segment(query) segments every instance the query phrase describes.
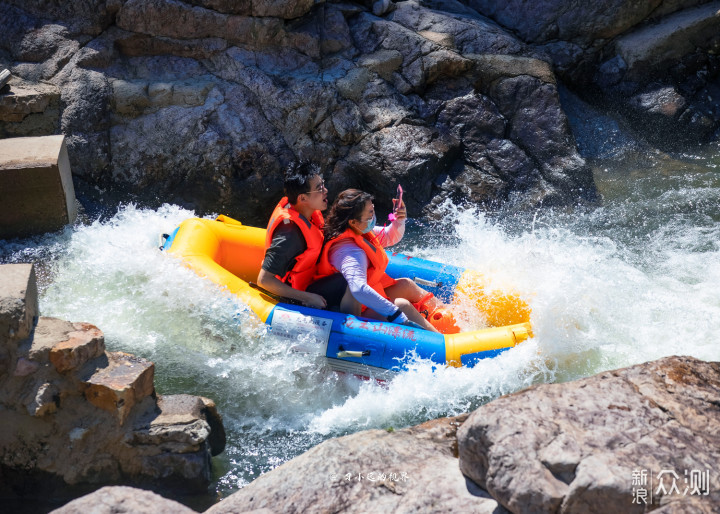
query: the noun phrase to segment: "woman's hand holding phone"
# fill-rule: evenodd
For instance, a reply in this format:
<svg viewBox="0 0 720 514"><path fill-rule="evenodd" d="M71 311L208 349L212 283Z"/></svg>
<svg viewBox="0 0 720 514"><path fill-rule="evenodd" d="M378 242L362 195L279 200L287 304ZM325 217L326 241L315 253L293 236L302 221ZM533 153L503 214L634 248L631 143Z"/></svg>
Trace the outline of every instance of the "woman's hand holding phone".
<svg viewBox="0 0 720 514"><path fill-rule="evenodd" d="M396 198L393 199L393 213L388 215L388 219L391 221L406 219L407 215L405 205L402 200L403 190L401 185L398 185Z"/></svg>

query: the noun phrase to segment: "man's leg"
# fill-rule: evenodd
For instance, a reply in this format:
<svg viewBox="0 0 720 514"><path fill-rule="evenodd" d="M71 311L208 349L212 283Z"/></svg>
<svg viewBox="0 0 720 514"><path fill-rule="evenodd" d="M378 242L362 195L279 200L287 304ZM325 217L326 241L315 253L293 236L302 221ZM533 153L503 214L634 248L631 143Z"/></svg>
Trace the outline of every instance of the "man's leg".
<svg viewBox="0 0 720 514"><path fill-rule="evenodd" d="M362 312L362 306L354 297L351 293L349 287L346 286L346 289L340 303L340 312L347 314L351 314L355 316L361 316Z"/></svg>

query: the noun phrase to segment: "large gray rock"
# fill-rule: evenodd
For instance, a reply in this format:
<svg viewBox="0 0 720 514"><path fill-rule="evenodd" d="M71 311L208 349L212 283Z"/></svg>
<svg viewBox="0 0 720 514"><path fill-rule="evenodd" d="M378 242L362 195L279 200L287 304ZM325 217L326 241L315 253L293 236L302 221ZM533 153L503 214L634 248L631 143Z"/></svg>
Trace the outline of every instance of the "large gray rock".
<svg viewBox="0 0 720 514"><path fill-rule="evenodd" d="M373 430L326 441L268 473L209 509L206 514L236 513L266 508L274 512L296 513L307 512L407 512L444 513L448 512L503 513L497 503L463 477L458 468L456 454L455 432L465 417L430 421L418 426L393 432Z"/></svg>
<svg viewBox="0 0 720 514"><path fill-rule="evenodd" d="M542 43L554 40L571 41L586 46L597 39L609 39L620 34L650 18L670 13L682 8L702 3L702 0L644 0L632 2L621 0L604 0L593 2L584 2L570 3L560 0L512 0L505 2L497 2L490 0L469 0L466 4L519 34L525 42Z"/></svg>
<svg viewBox="0 0 720 514"><path fill-rule="evenodd" d="M658 145L674 146L708 140L720 134L720 68L717 1L685 0L604 1L569 4L563 0L493 2L478 0L462 3L451 0L352 3L204 0L77 0L50 6L40 0L13 0L0 5L6 31L0 45L0 62L23 81L49 81L61 90L61 101L32 114L23 128L10 121L0 124L0 134L18 134L18 130L65 132L73 170L90 185L126 190L152 201L167 200L206 210L230 212L246 221L263 224L281 191L282 171L293 158L312 158L335 185L344 187L358 158L378 131L409 124L431 134L443 130L436 118L448 102L482 92L510 121L511 133L493 142L496 157L460 139L452 142L437 134L448 152L419 159L409 129L397 130L392 148L372 147L373 154L359 165L353 185L369 188L377 196L379 209L388 207L397 181L422 168L423 189L413 192L412 214L431 212L446 199L493 206L511 199L518 208L596 200L591 174L577 152L558 104L555 73L576 89L612 105ZM660 118L655 114L668 104L653 104L654 91L672 89L684 100L676 115ZM517 96L532 91L530 101ZM256 191L250 202L243 192Z"/></svg>
<svg viewBox="0 0 720 514"><path fill-rule="evenodd" d="M649 509L664 506L657 512L713 512L720 508L720 480L714 469L720 456L720 363L709 363L686 357L668 357L657 361L605 373L570 383L541 385L493 401L476 410L458 430L459 463L461 471L512 512L560 512L564 513L645 512ZM640 489L645 492L653 507L639 501ZM672 473L676 474L678 491L672 490ZM697 479L707 476L707 480L693 484L691 476Z"/></svg>
<svg viewBox="0 0 720 514"><path fill-rule="evenodd" d="M31 83L12 77L6 87L0 89L0 137L5 138L11 137L40 136L57 133L59 128L60 112L60 91L55 85L44 83Z"/></svg>
<svg viewBox="0 0 720 514"><path fill-rule="evenodd" d="M617 39L615 46L617 54L627 66L626 79L637 80L644 75L652 76L674 65L684 56L694 53L697 48L712 48L713 43L720 41L720 2L715 1L708 4L678 12L664 18L657 23L639 28Z"/></svg>

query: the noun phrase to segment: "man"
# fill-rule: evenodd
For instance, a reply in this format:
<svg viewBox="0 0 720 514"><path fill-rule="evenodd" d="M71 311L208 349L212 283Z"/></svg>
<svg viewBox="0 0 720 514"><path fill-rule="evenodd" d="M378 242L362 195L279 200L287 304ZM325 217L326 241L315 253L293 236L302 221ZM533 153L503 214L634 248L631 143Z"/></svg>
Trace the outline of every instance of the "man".
<svg viewBox="0 0 720 514"><path fill-rule="evenodd" d="M324 220L321 211L328 207L327 190L317 167L308 163L293 163L286 172L285 181L285 196L280 201L273 212L268 225L265 244L266 252L257 281L261 287L280 296L297 300L309 307L324 308L328 305L326 299L319 293L306 291L315 275L318 258L322 249ZM346 284L339 285L344 293Z"/></svg>

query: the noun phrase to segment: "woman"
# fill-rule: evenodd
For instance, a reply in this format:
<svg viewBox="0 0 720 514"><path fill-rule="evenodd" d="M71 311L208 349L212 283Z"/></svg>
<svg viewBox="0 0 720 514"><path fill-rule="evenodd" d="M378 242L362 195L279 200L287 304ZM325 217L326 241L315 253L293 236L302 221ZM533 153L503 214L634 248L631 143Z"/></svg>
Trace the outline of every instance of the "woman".
<svg viewBox="0 0 720 514"><path fill-rule="evenodd" d="M372 195L356 189L348 189L339 195L332 206L325 225L325 243L318 265L318 273L321 278L340 271L347 282L352 301L346 297L340 307L341 312L378 319L401 324L411 321L425 329L439 332L420 312L431 313L443 305L429 293L407 278L393 279L384 272L389 261L384 247L396 244L404 236L406 209L403 201L393 200L396 218L389 227L377 227Z"/></svg>

